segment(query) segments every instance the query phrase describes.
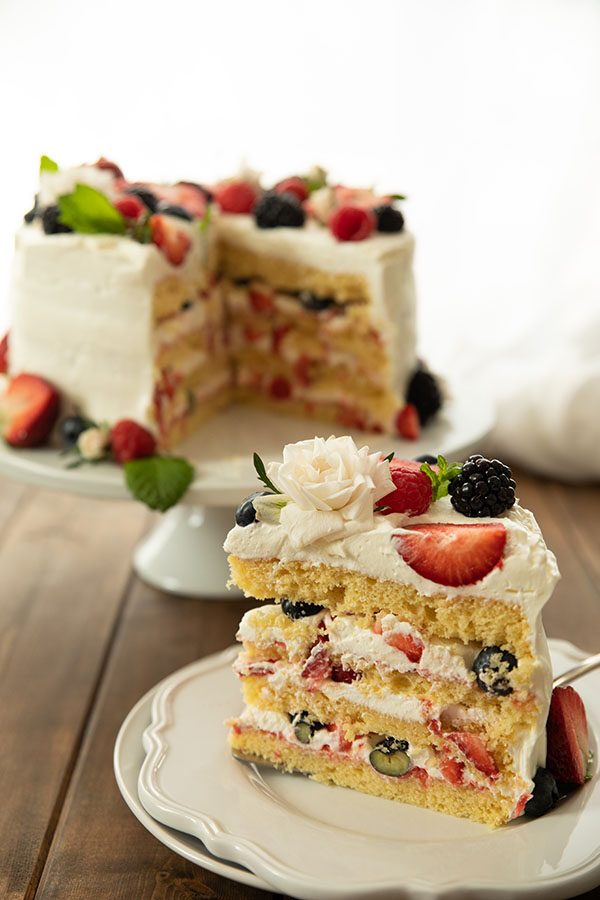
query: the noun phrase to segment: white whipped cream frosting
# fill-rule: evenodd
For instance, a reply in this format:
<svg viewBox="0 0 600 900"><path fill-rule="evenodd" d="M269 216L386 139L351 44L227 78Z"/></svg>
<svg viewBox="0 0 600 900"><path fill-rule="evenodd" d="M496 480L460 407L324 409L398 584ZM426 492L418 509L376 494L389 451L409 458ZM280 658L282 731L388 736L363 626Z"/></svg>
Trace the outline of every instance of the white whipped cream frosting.
<svg viewBox="0 0 600 900"><path fill-rule="evenodd" d="M38 202L40 207L45 207L56 204L59 198L74 191L77 184L84 184L94 188L102 193L111 200L117 195L114 185L115 177L113 171L90 165L83 165L54 171L40 171L40 178Z"/></svg>

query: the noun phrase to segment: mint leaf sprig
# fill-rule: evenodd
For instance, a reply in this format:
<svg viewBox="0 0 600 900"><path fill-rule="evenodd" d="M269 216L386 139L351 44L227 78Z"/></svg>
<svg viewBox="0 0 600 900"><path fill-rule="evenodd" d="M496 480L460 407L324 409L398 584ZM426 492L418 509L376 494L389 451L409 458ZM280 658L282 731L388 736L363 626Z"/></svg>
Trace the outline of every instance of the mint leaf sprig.
<svg viewBox="0 0 600 900"><path fill-rule="evenodd" d="M42 155L40 161L40 173L45 171L52 172L57 172L59 169L58 164L46 155Z"/></svg>
<svg viewBox="0 0 600 900"><path fill-rule="evenodd" d="M448 463L442 455L438 455L437 459L437 463L439 471L435 472L427 462L423 463L420 468L430 479L432 483L432 503L447 495L450 482L459 474L462 468L462 464L458 463Z"/></svg>
<svg viewBox="0 0 600 900"><path fill-rule="evenodd" d="M188 461L182 458L156 455L133 460L126 462L123 467L126 485L135 498L146 504L151 509L164 512L176 504L186 492L194 477L194 468Z"/></svg>
<svg viewBox="0 0 600 900"><path fill-rule="evenodd" d="M73 192L59 197L58 202L60 213L59 221L76 232L91 234L100 233L125 234L126 226L124 217L113 205L103 193L86 184L77 184Z"/></svg>
<svg viewBox="0 0 600 900"><path fill-rule="evenodd" d="M264 463L258 454L259 453L254 452L253 457L254 466L259 480L269 489L277 494L281 494L282 492L276 488L267 475Z"/></svg>

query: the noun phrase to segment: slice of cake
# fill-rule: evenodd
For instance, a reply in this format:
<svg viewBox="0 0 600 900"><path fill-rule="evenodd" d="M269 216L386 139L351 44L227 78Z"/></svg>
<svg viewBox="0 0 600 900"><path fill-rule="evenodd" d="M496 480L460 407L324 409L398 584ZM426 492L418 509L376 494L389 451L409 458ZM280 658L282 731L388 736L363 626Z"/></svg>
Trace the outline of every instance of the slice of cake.
<svg viewBox="0 0 600 900"><path fill-rule="evenodd" d="M243 616L238 635L244 646L235 664L246 705L241 716L231 722L230 743L235 752L340 785L498 826L521 814L534 789L533 778L546 759L545 727L551 692L551 667L540 614L559 576L553 554L546 547L534 517L516 503L510 469L476 456L463 465L427 467L370 453L347 437L310 440L284 448L283 463L269 463L263 479L273 493L263 492L244 501L225 543L233 581L249 595L268 602Z"/></svg>
<svg viewBox="0 0 600 900"><path fill-rule="evenodd" d="M17 235L8 357L9 374L32 373L48 381L88 419L109 424L129 418L152 431L162 448L173 447L221 407L235 400L370 431L395 432L412 439L441 405L441 388L416 357L413 240L392 197L325 184L324 172L288 179L266 192L253 180L226 179L210 190L189 181L170 185L126 181L119 167L101 158L96 165L62 169L43 156L36 202Z"/></svg>

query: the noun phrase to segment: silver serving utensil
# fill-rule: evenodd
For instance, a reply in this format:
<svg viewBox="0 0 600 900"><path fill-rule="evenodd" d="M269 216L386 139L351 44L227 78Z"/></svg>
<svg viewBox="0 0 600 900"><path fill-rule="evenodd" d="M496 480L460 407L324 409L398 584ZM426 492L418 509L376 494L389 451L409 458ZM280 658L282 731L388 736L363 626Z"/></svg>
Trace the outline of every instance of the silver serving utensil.
<svg viewBox="0 0 600 900"><path fill-rule="evenodd" d="M564 673L553 680L553 687L561 686L570 683L588 672L600 667L600 652L587 658L578 665L568 670Z"/></svg>
<svg viewBox="0 0 600 900"><path fill-rule="evenodd" d="M231 748L232 755L236 760L252 764L260 768L283 769L286 767L252 754L243 752L236 748L236 749ZM306 773L298 770L293 770L291 774L299 774L306 775ZM290 772L289 768L284 771Z"/></svg>

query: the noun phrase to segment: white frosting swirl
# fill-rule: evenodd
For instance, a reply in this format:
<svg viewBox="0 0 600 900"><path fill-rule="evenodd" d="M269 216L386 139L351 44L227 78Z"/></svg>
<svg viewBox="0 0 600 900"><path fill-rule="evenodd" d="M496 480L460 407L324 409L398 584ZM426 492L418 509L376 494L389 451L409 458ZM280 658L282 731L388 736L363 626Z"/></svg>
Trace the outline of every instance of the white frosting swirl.
<svg viewBox="0 0 600 900"><path fill-rule="evenodd" d="M38 201L40 206L45 207L55 204L59 197L73 192L77 184L84 184L94 188L112 199L117 193L114 187L115 176L112 171L99 168L95 166L84 165L55 171L41 171L40 176L40 184Z"/></svg>
<svg viewBox="0 0 600 900"><path fill-rule="evenodd" d="M373 528L373 509L376 502L394 489L388 462L364 446L359 450L351 437L331 437L327 439L319 438L286 445L283 452L283 463L273 462L267 466L267 475L279 490L292 499L281 511L280 525L294 546L302 547L323 539L333 540L343 535L365 531Z"/></svg>

